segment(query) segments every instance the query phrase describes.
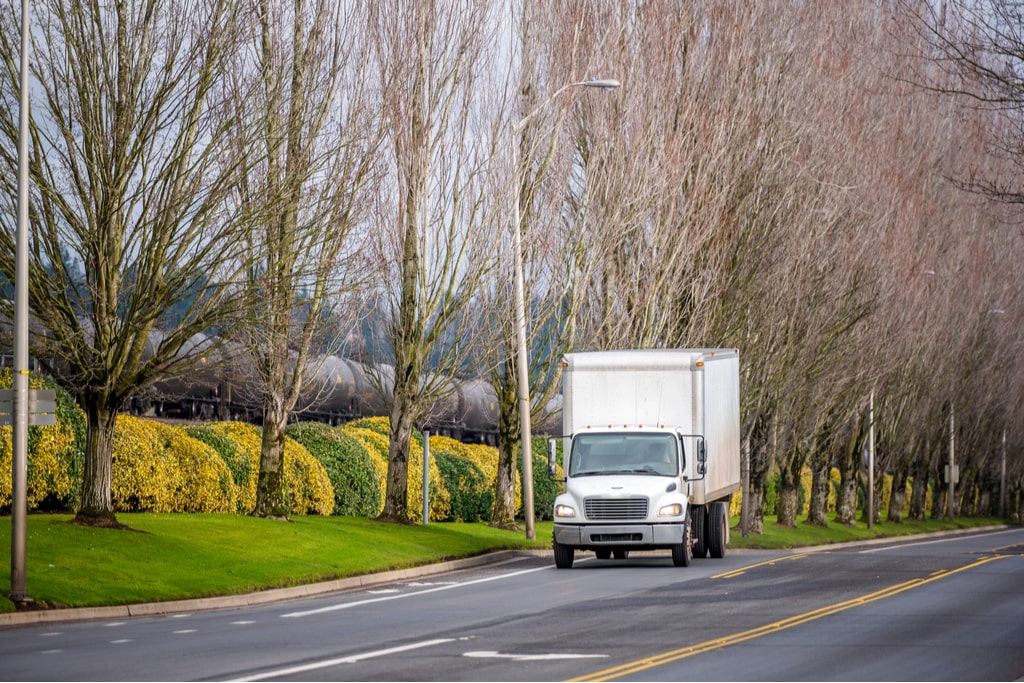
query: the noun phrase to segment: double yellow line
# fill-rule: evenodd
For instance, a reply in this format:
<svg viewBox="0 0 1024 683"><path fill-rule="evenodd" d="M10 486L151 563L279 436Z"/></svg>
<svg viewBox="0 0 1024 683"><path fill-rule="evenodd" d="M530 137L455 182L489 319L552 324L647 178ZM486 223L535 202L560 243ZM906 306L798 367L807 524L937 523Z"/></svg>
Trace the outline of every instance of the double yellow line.
<svg viewBox="0 0 1024 683"><path fill-rule="evenodd" d="M797 615L756 628L628 663L599 671L583 677L568 680L573 681L602 681L644 671L655 667L787 629L855 607L871 603L981 565L1006 556L983 557L975 562L956 569L937 572L926 578L913 579L866 595ZM719 577L735 576L748 568L720 575ZM801 555L782 559L795 559Z"/></svg>

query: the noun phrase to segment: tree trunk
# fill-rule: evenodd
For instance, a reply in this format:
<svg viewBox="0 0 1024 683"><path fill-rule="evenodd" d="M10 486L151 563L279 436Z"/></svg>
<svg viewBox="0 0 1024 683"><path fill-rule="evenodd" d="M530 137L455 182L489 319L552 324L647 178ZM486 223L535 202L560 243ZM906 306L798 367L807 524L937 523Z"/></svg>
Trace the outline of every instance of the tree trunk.
<svg viewBox="0 0 1024 683"><path fill-rule="evenodd" d="M892 487L887 514L887 521L895 523L902 523L903 519L903 510L906 499L907 476L906 471L901 468L896 468L893 473Z"/></svg>
<svg viewBox="0 0 1024 683"><path fill-rule="evenodd" d="M831 485L830 478L830 454L826 452L820 455L816 455L812 460L812 480L807 523L815 526L828 527L828 505Z"/></svg>
<svg viewBox="0 0 1024 683"><path fill-rule="evenodd" d="M414 427L413 422L413 407L409 398L396 383L394 401L391 412L390 436L387 479L384 506L378 520L402 523L411 523L408 507L408 482L409 458Z"/></svg>
<svg viewBox="0 0 1024 683"><path fill-rule="evenodd" d="M780 526L795 527L798 513L799 494L801 483L800 472L802 468L803 459L795 448L791 453L787 462L783 463L780 468L779 489L779 502L777 512L777 522Z"/></svg>
<svg viewBox="0 0 1024 683"><path fill-rule="evenodd" d="M116 423L117 411L99 406L101 402L94 397L86 402L87 440L81 494L81 503L73 522L80 525L119 528L124 528L116 519L112 498L112 477L113 439Z"/></svg>
<svg viewBox="0 0 1024 683"><path fill-rule="evenodd" d="M518 404L514 382L498 382L499 391L498 400L498 467L495 488L494 505L490 525L502 529L518 530L515 518L516 507L515 486L517 469L516 459L519 448L521 434ZM506 365L506 373L513 373L513 367L509 361Z"/></svg>
<svg viewBox="0 0 1024 683"><path fill-rule="evenodd" d="M287 413L281 414L281 411L271 407L265 407L260 464L255 508L251 514L257 517L277 519L286 519L290 512L289 496L284 475L284 448Z"/></svg>
<svg viewBox="0 0 1024 683"><path fill-rule="evenodd" d="M748 534L764 535L764 487L756 486L752 481L749 492L748 515Z"/></svg>
<svg viewBox="0 0 1024 683"><path fill-rule="evenodd" d="M840 475L840 483L836 508L836 522L848 527L855 527L858 501L858 469L861 446L863 442L863 433L859 425L858 418L853 419L849 433L849 437L838 459L837 465Z"/></svg>
<svg viewBox="0 0 1024 683"><path fill-rule="evenodd" d="M925 509L928 485L928 480L927 473L919 470L914 474L911 484L911 493L908 517L908 521L925 521Z"/></svg>
<svg viewBox="0 0 1024 683"><path fill-rule="evenodd" d="M841 478L837 507L836 522L845 526L852 527L856 527L856 518L858 498L858 482L856 474L852 473Z"/></svg>
<svg viewBox="0 0 1024 683"><path fill-rule="evenodd" d="M948 513L948 506L946 502L946 496L948 488L946 483L942 477L936 476L935 478L936 486L933 494L931 516L932 519L941 519ZM941 475L941 467L939 472Z"/></svg>

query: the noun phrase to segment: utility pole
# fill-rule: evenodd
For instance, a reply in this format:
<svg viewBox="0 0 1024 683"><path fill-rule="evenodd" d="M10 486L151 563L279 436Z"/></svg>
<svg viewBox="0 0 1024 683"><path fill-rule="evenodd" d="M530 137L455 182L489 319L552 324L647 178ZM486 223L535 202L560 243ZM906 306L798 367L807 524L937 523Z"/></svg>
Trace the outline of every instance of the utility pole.
<svg viewBox="0 0 1024 683"><path fill-rule="evenodd" d="M872 390L870 395L869 404L869 423L868 446L868 486L867 515L867 529L873 529L874 505L874 465L875 455L874 432L874 390Z"/></svg>
<svg viewBox="0 0 1024 683"><path fill-rule="evenodd" d="M948 518L950 523L954 523L954 501L955 481L957 477L955 462L955 431L954 410L953 405L951 402L950 413L950 420L949 424L950 430L948 477L948 490L947 495L948 501Z"/></svg>

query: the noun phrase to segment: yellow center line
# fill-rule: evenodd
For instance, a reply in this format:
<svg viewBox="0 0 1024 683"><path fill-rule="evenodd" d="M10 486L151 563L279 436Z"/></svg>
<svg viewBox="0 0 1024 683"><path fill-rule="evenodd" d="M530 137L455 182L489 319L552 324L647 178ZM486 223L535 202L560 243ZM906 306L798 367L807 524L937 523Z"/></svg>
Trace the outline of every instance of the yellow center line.
<svg viewBox="0 0 1024 683"><path fill-rule="evenodd" d="M797 615L752 629L628 663L599 671L583 677L569 679L569 681L603 681L635 673L689 657L753 639L790 628L858 606L867 604L984 564L1007 556L994 556L983 558L975 562L956 569L934 573L926 578L918 578L894 585L869 594Z"/></svg>

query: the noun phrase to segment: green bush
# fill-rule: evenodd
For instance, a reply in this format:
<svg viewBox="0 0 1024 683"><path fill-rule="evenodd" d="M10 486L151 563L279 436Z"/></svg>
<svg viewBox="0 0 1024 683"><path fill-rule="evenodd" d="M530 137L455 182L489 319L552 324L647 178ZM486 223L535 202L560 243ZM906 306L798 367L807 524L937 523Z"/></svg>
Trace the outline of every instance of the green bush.
<svg viewBox="0 0 1024 683"><path fill-rule="evenodd" d="M474 462L465 457L441 452L431 456L435 461L451 497L451 507L449 517L443 521L466 522L490 522L494 499L493 487L484 473Z"/></svg>
<svg viewBox="0 0 1024 683"><path fill-rule="evenodd" d="M306 422L289 425L287 435L301 443L324 468L334 489L334 505L332 514L342 516L375 516L381 509L383 502L374 463L364 447L355 439L324 423Z"/></svg>

